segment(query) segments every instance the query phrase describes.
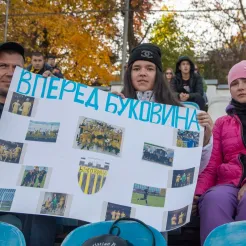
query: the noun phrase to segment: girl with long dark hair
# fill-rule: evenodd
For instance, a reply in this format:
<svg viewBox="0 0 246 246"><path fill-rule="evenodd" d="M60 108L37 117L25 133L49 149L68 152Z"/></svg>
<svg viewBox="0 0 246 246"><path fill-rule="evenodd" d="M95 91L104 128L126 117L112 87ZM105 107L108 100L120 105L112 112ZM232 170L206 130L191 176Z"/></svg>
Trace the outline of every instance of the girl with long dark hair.
<svg viewBox="0 0 246 246"><path fill-rule="evenodd" d="M132 50L128 63L128 66L124 78L124 85L123 89L121 93L112 92L124 98L130 98L145 101L150 101L165 104L173 105L178 106L182 106L175 97L166 81L164 79L162 71L161 52L158 46L151 44L141 44ZM211 136L212 128L213 123L209 115L205 112L200 112L197 116L199 124L205 128L204 141L203 146L204 146L202 155L200 172L204 169L208 162L210 157L212 146Z"/></svg>

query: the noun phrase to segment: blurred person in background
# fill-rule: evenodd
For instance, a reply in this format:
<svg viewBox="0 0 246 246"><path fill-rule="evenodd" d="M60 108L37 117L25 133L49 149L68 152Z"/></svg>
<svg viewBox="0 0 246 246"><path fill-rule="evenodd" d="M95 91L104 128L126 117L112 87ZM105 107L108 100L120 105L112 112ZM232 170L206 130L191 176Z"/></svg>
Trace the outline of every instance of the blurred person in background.
<svg viewBox="0 0 246 246"><path fill-rule="evenodd" d="M173 69L171 68L167 68L165 71L164 76L165 80L169 83L167 84L171 83L172 78L173 80L174 74Z"/></svg>
<svg viewBox="0 0 246 246"><path fill-rule="evenodd" d="M54 75L55 76L59 78L63 78L64 77L62 73L61 74L61 69L57 66L56 61L56 56L52 55L48 55L47 58L47 63L51 68L52 66L52 72Z"/></svg>
<svg viewBox="0 0 246 246"><path fill-rule="evenodd" d="M178 60L176 64L176 68L175 75L171 82L171 87L176 96L180 101L181 102L193 102L197 104L199 106L200 110L205 111L205 101L203 97L204 92L203 87L203 83L202 78L199 74L195 73L195 66L191 59L187 56L181 56Z"/></svg>
<svg viewBox="0 0 246 246"><path fill-rule="evenodd" d="M37 74L39 74L45 77L53 76L52 69L52 67L46 63L45 62L45 58L43 54L39 52L33 52L31 58L31 63L26 69L31 72Z"/></svg>

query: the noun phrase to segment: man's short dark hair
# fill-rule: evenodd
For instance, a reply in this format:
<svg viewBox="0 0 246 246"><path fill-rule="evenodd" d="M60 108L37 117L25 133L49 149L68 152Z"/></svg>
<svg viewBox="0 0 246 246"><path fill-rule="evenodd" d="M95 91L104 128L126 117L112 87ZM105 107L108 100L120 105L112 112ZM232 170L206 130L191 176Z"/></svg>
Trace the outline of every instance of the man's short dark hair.
<svg viewBox="0 0 246 246"><path fill-rule="evenodd" d="M25 61L25 60L23 56L17 51L13 50L0 50L0 54L5 53L9 55L17 54L22 56L23 60L23 65Z"/></svg>
<svg viewBox="0 0 246 246"><path fill-rule="evenodd" d="M46 57L40 52L33 52L31 56L31 57L35 56L39 57L42 56L44 58Z"/></svg>
<svg viewBox="0 0 246 246"><path fill-rule="evenodd" d="M23 46L15 42L6 42L4 43L0 43L0 52L4 52L10 54L15 54L13 53L20 54L22 56L24 61L25 61L25 57L24 54L25 52Z"/></svg>

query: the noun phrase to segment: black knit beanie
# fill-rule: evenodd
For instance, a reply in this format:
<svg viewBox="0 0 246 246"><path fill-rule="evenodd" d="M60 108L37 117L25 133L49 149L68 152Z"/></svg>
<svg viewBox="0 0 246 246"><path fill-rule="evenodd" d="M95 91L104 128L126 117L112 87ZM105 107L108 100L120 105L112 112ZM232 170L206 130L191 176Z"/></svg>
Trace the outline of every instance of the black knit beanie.
<svg viewBox="0 0 246 246"><path fill-rule="evenodd" d="M130 55L129 61L128 62L128 66L132 65L135 61L141 60L148 61L155 64L160 70L161 72L163 71L162 68L161 55L161 51L159 47L155 45L149 43L145 43L138 46L133 49Z"/></svg>

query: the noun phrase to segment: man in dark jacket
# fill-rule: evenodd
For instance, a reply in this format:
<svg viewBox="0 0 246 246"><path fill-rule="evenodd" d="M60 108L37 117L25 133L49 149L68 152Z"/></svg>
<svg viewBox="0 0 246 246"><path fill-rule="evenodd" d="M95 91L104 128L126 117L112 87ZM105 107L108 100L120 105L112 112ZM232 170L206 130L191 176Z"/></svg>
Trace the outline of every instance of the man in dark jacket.
<svg viewBox="0 0 246 246"><path fill-rule="evenodd" d="M23 230L27 244L27 246L42 246L40 245L50 246L54 245L56 232L56 218L47 216L38 215L20 214L6 213L0 212L0 220L7 223L12 224ZM10 85L14 72L16 66L24 67L24 48L17 43L13 42L8 42L4 43L0 43L0 119L3 112L5 102Z"/></svg>
<svg viewBox="0 0 246 246"><path fill-rule="evenodd" d="M61 69L57 66L56 62L55 58L56 60L56 56L52 55L48 55L47 58L47 64L52 67L52 72L54 75L55 76L59 78L63 78L64 77L62 73L61 74Z"/></svg>
<svg viewBox="0 0 246 246"><path fill-rule="evenodd" d="M31 63L26 69L31 72L37 74L39 74L45 77L53 76L52 69L52 67L46 63L45 62L45 58L43 54L39 52L36 52L32 54L31 59Z"/></svg>
<svg viewBox="0 0 246 246"><path fill-rule="evenodd" d="M0 119L2 114L6 98L10 85L14 71L16 66L23 67L24 65L24 50L22 46L16 43L12 42L7 42L5 43L1 43L0 46ZM22 222L20 218L20 216L16 216L15 214L0 212L0 221L12 224L17 227L17 228L22 229Z"/></svg>
<svg viewBox="0 0 246 246"><path fill-rule="evenodd" d="M198 104L201 110L205 110L205 101L203 97L204 92L203 89L203 84L202 77L198 74L195 73L195 68L194 64L189 57L185 56L181 56L183 57L180 57L176 65L176 69L175 76L172 80L171 82L171 86L173 90L177 95L180 101L183 102L187 101L189 102L193 102Z"/></svg>

